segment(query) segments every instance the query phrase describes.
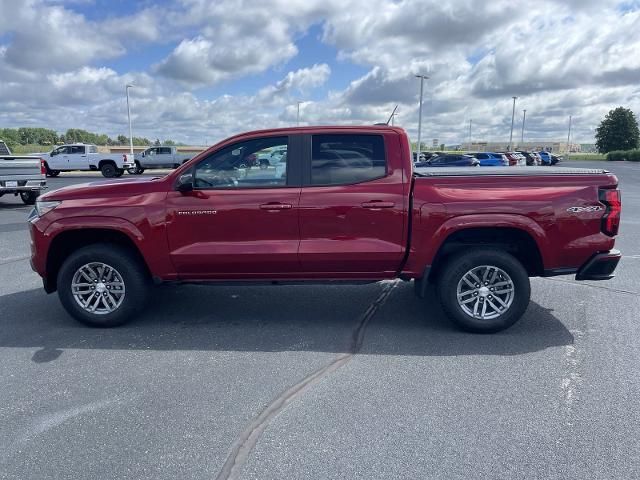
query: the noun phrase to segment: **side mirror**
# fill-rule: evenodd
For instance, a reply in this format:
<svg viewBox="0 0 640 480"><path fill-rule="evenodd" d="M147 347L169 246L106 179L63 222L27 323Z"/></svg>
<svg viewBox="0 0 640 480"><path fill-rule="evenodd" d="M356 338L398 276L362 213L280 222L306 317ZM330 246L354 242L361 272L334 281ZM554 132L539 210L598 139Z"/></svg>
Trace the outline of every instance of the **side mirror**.
<svg viewBox="0 0 640 480"><path fill-rule="evenodd" d="M189 172L180 176L176 184L176 190L183 193L193 191L193 173Z"/></svg>

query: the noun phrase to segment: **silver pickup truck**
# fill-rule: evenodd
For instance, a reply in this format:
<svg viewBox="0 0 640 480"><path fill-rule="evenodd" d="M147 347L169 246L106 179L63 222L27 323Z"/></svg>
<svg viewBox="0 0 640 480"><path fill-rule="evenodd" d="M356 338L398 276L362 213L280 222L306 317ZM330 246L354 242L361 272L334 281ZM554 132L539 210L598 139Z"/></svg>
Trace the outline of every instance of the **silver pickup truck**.
<svg viewBox="0 0 640 480"><path fill-rule="evenodd" d="M170 168L176 168L194 156L191 154L184 154L178 153L175 146L154 146L148 148L141 152L135 155L135 166L126 170L131 174L139 174L143 173L145 169Z"/></svg>
<svg viewBox="0 0 640 480"><path fill-rule="evenodd" d="M8 147L4 142L0 140L0 196L7 194L19 195L24 203L28 205L34 205L42 190L46 188L46 184L45 169L43 160L36 156L12 155Z"/></svg>

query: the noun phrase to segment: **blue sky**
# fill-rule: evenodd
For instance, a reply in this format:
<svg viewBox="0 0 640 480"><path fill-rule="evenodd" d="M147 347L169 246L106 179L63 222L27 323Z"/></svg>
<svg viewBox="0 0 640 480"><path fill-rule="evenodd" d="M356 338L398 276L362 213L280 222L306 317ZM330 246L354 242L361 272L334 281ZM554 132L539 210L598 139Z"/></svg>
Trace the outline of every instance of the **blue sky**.
<svg viewBox="0 0 640 480"><path fill-rule="evenodd" d="M541 0L534 4L526 0L449 0L215 0L126 1L122 0L0 0L0 99L5 107L0 113L0 127L39 126L57 129L80 128L116 135L126 130L123 84L135 82L132 98L135 130L139 135L188 141L197 138L217 139L247 129L292 125L295 120L296 103L300 100L303 124L369 124L386 119L395 105L399 105L398 123L416 137L419 87L414 74L427 74L432 78L426 83L423 137L450 143L465 141L470 118L478 140L507 140L511 118L511 96L518 96L517 115L527 108L526 138L545 141L565 139L568 115L574 116L574 140L593 143L594 128L609 109L622 105L640 112L640 1L599 0Z"/></svg>

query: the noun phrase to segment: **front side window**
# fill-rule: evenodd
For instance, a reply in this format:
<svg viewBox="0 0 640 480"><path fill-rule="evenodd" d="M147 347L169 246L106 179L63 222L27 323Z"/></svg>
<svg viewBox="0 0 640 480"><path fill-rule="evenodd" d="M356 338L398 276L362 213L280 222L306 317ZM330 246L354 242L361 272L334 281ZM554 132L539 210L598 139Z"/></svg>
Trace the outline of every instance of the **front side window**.
<svg viewBox="0 0 640 480"><path fill-rule="evenodd" d="M214 153L196 165L194 173L194 187L198 189L284 187L286 184L288 137L267 137L249 140L230 145ZM275 156L271 156L274 151L280 152Z"/></svg>
<svg viewBox="0 0 640 480"><path fill-rule="evenodd" d="M383 177L386 173L386 163L383 137L379 135L333 134L315 135L312 138L311 185L338 185L358 183Z"/></svg>

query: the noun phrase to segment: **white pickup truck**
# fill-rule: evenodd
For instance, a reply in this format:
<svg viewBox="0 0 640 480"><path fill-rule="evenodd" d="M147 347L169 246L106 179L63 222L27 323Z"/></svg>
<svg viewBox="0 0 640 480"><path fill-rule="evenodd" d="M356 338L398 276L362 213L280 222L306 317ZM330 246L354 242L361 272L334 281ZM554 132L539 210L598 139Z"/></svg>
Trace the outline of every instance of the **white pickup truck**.
<svg viewBox="0 0 640 480"><path fill-rule="evenodd" d="M131 174L139 174L143 173L145 169L170 168L176 168L191 158L192 154L179 154L175 146L154 146L148 148L141 152L135 155L135 166L127 170Z"/></svg>
<svg viewBox="0 0 640 480"><path fill-rule="evenodd" d="M19 195L23 202L28 205L33 205L42 190L46 189L46 179L44 173L44 165L42 160L36 156L12 155L8 147L4 142L0 140L0 196L11 194L15 196Z"/></svg>
<svg viewBox="0 0 640 480"><path fill-rule="evenodd" d="M58 176L61 172L78 170L85 171L101 171L103 176L109 178L122 176L124 172L130 168L134 167L134 160L131 154L113 154L99 153L96 145L77 143L79 144L68 144L57 147L50 152L35 154L40 156L44 159L47 176L54 177Z"/></svg>

